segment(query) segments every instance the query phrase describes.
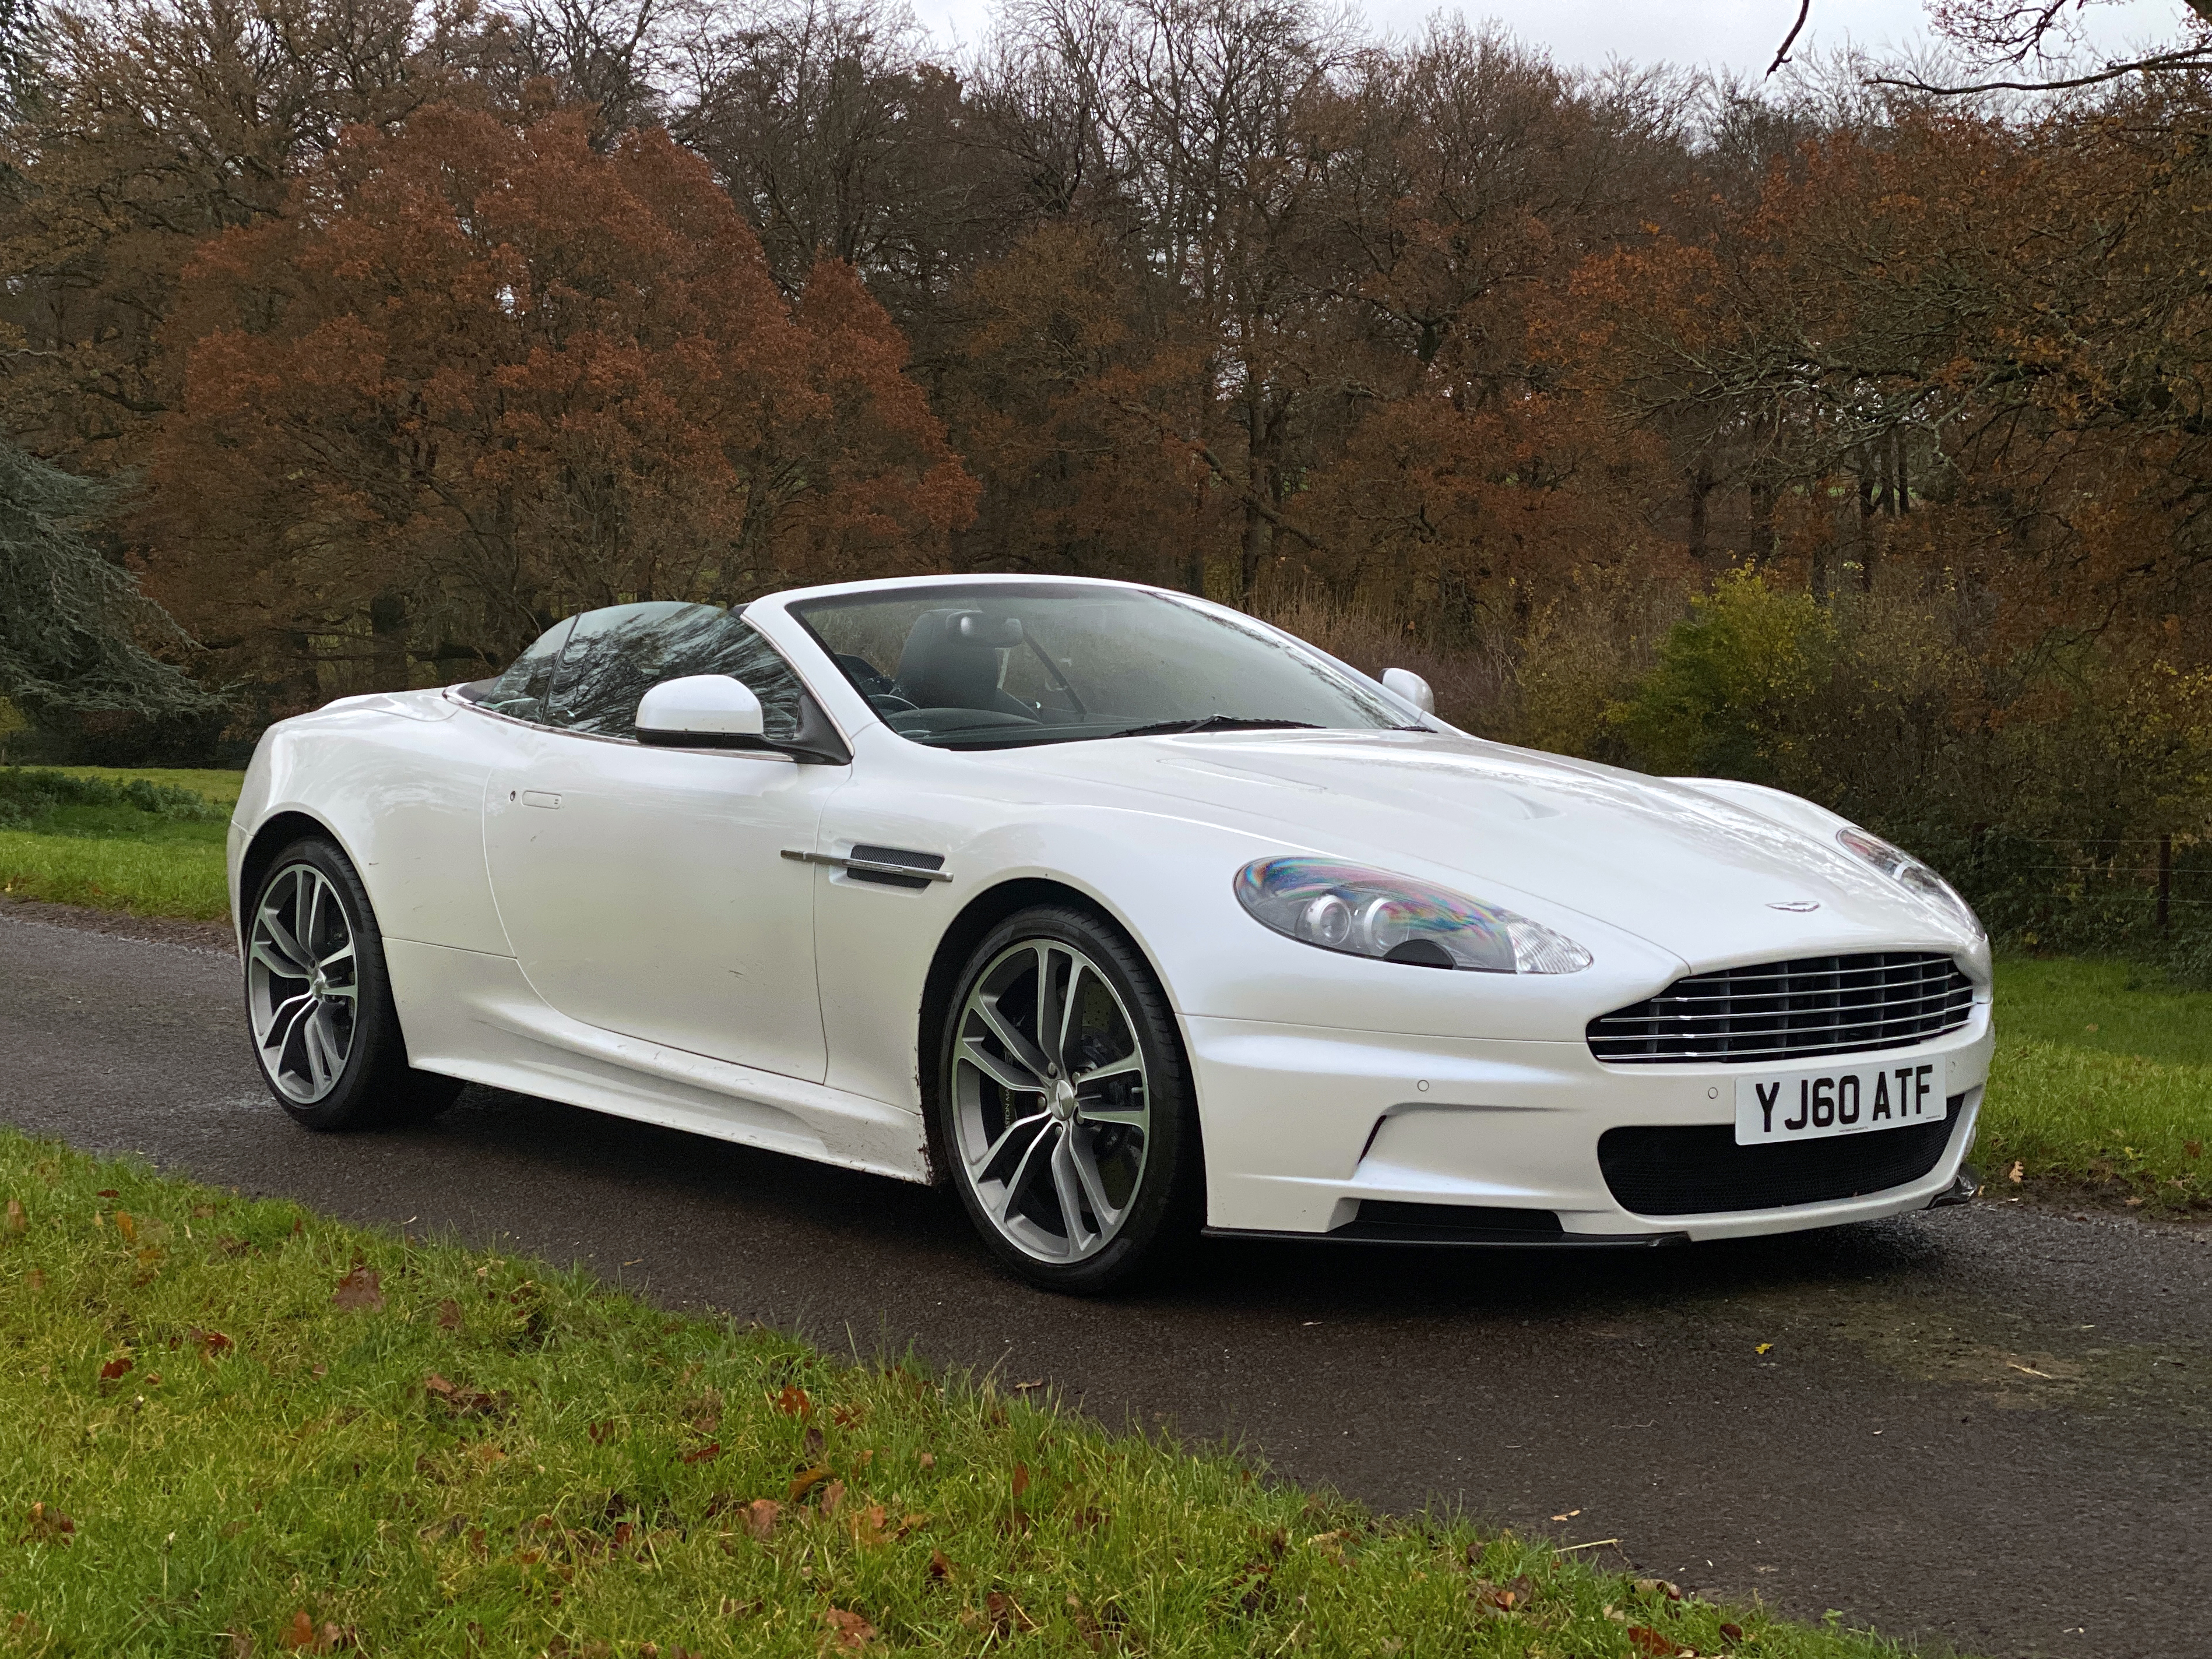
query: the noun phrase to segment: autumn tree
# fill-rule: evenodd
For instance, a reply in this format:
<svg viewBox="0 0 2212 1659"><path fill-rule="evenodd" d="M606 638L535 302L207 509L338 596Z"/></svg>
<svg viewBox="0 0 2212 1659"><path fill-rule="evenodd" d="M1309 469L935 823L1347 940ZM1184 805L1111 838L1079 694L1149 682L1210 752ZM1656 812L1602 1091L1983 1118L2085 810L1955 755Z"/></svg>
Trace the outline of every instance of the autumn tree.
<svg viewBox="0 0 2212 1659"><path fill-rule="evenodd" d="M300 180L283 215L214 239L186 272L191 301L169 324L169 342L186 360L183 407L162 424L147 527L159 589L215 644L309 697L317 687L407 684L422 660L503 660L556 616L580 607L659 596L735 602L788 582L936 566L975 490L904 366L904 342L846 266L823 261L794 305L776 292L757 239L701 162L656 131L599 153L581 113L523 122L441 106L418 112L394 135L358 128Z"/></svg>

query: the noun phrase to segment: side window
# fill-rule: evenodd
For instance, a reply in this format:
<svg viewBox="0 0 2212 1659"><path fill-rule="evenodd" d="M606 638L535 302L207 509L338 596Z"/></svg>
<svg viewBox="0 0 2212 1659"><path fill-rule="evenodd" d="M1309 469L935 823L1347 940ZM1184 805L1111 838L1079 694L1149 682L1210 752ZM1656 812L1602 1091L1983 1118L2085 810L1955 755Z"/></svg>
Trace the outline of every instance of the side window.
<svg viewBox="0 0 2212 1659"><path fill-rule="evenodd" d="M561 655L542 720L550 725L602 736L634 738L636 706L647 690L665 680L701 674L728 674L751 688L763 704L764 732L771 740L787 741L798 733L804 691L793 671L757 632L732 614L717 608L672 601L607 608L580 615Z"/></svg>
<svg viewBox="0 0 2212 1659"><path fill-rule="evenodd" d="M575 625L574 618L562 621L539 638L498 676L461 686L461 696L489 710L520 719L536 722L544 719L544 703L562 649Z"/></svg>

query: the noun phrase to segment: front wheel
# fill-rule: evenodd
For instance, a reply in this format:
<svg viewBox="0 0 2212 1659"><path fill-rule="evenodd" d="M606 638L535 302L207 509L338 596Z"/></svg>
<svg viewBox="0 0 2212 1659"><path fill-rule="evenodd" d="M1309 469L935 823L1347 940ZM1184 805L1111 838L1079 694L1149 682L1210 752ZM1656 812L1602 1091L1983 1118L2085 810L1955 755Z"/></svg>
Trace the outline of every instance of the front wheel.
<svg viewBox="0 0 2212 1659"><path fill-rule="evenodd" d="M1153 1263L1194 1228L1202 1200L1203 1172L1198 1128L1181 1041L1164 994L1139 953L1116 930L1079 910L1042 906L1010 917L981 942L960 976L940 1042L933 1136L970 1218L999 1259L1036 1284L1066 1293L1101 1293Z"/></svg>
<svg viewBox="0 0 2212 1659"><path fill-rule="evenodd" d="M256 1057L267 1086L293 1119L313 1129L334 1129L427 1118L451 1104L464 1086L459 1081L410 1069L373 911L357 873L342 850L326 839L311 837L286 847L268 867L246 915L245 991Z"/></svg>

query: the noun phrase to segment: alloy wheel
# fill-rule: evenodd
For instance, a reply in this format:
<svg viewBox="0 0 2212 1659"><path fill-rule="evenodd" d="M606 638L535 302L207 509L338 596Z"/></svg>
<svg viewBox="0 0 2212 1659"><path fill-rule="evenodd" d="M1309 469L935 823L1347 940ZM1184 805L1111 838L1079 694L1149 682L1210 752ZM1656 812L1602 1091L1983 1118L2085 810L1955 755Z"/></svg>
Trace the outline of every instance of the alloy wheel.
<svg viewBox="0 0 2212 1659"><path fill-rule="evenodd" d="M285 1099L297 1105L313 1105L331 1093L343 1074L358 1026L358 972L354 929L341 895L330 878L310 863L298 863L285 867L264 887L249 931L247 974L249 1010L255 1040L265 1072Z"/></svg>
<svg viewBox="0 0 2212 1659"><path fill-rule="evenodd" d="M1012 1244L1037 1260L1066 1265L1094 1257L1112 1242L1135 1206L1145 1172L1152 1129L1147 1070L1134 1026L1114 984L1086 954L1057 940L1031 939L1017 943L996 955L977 979L961 1009L951 1055L954 1121L962 1172L988 1221Z"/></svg>

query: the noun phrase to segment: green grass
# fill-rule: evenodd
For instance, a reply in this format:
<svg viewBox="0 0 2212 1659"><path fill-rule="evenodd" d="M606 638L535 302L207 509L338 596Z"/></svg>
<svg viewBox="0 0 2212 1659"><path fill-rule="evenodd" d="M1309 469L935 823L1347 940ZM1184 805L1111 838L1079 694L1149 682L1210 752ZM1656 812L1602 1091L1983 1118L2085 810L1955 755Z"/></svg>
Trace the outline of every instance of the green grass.
<svg viewBox="0 0 2212 1659"><path fill-rule="evenodd" d="M2162 990L2142 970L2122 962L2003 958L1998 963L1996 985L1997 1053L1976 1144L1986 1182L1996 1191L2045 1186L2102 1196L2147 1214L2212 1213L2206 1151L2212 1143L2212 993Z"/></svg>
<svg viewBox="0 0 2212 1659"><path fill-rule="evenodd" d="M1745 1651L1777 1659L1867 1659L1899 1650L1865 1635L1669 1596L1534 1541L1440 1516L1395 1519L1276 1480L1230 1454L1108 1432L1057 1409L907 1364L851 1366L757 1327L669 1315L573 1271L349 1227L276 1201L247 1201L0 1130L0 1650L22 1655L270 1654L302 1638L374 1652L480 1656L818 1654L856 1648L973 1655L1006 1645L1035 1654L1598 1656Z"/></svg>
<svg viewBox="0 0 2212 1659"><path fill-rule="evenodd" d="M226 915L225 820L237 797L243 773L207 771L65 768L0 770L0 892L20 897L149 915L214 919Z"/></svg>

